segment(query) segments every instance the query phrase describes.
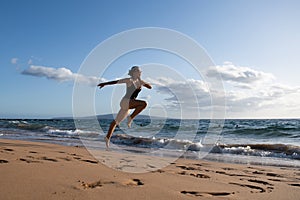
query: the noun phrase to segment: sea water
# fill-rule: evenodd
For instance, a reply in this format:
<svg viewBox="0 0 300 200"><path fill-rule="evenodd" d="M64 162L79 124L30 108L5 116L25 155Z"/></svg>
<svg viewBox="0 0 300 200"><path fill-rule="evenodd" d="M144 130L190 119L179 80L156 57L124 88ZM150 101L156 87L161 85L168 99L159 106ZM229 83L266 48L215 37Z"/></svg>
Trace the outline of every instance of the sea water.
<svg viewBox="0 0 300 200"><path fill-rule="evenodd" d="M130 128L126 127L126 122L121 123L116 129L111 139L111 143L119 148L138 153L149 152L156 150L166 150L169 152L183 152L182 157L194 159L205 159L225 162L229 162L249 164L272 165L294 167L300 167L300 119L228 119L224 121L223 127L216 127L220 131L216 136L212 144L205 143L205 139L211 134L212 124L210 120L191 120L169 119L136 119ZM84 141L93 141L97 145L104 149L105 148L103 139L107 132L112 119L98 119L97 123L88 119L80 119L80 129L73 119L0 119L0 138L7 139L13 139L46 142L70 146L83 146L88 143ZM209 148L209 152L203 156L203 152Z"/></svg>

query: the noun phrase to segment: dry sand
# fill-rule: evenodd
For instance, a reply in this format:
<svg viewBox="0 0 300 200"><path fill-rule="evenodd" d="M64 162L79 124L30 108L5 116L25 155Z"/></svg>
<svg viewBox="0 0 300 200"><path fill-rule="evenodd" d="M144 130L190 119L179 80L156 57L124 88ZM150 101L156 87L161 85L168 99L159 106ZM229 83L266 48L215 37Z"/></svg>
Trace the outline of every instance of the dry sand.
<svg viewBox="0 0 300 200"><path fill-rule="evenodd" d="M240 200L247 199L251 200L260 199L264 200L268 199L293 200L300 199L300 169L290 168L232 164L195 160L179 159L163 169L159 169L146 173L128 173L108 167L101 163L116 160L123 160L124 167L136 169L129 158L125 163L122 153L102 151L98 152L104 159L100 162L92 156L85 148L77 147L69 147L43 143L11 140L0 140L0 185L1 199L86 199L117 200L128 199L149 199L153 200L166 199L236 199Z"/></svg>

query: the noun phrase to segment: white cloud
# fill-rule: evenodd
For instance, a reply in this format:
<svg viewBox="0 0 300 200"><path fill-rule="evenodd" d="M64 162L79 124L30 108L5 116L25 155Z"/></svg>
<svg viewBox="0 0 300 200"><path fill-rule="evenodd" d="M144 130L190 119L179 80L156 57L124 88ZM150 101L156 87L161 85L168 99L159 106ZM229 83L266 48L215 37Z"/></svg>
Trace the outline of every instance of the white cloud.
<svg viewBox="0 0 300 200"><path fill-rule="evenodd" d="M272 74L254 70L248 67L239 67L227 62L222 66L218 66L214 68L209 68L207 74L212 77L221 74L224 83L226 103L226 117L237 118L252 117L261 117L265 118L272 117L300 117L300 87L293 87L279 83ZM145 80L152 84L158 95L154 98L154 94L151 94L152 98L145 98L148 100L162 105L170 112L179 113L183 110L187 115L182 117L195 117L200 110L201 117L210 117L212 105L218 107L224 105L221 90L218 97L218 88L211 88L202 80L189 79L183 80L176 80L171 78L159 77L157 78L149 78ZM75 81L75 79L81 83L95 87L98 83L106 80L91 76L85 76L81 74L74 73L70 70L66 68L55 68L31 65L28 69L24 70L21 74L39 77L45 77L49 79L61 82L70 81ZM217 90L213 93L216 98L213 105L211 103L211 89ZM163 100L160 102L155 102L157 98Z"/></svg>
<svg viewBox="0 0 300 200"><path fill-rule="evenodd" d="M81 74L74 73L70 70L66 68L54 68L42 66L38 66L32 65L30 67L22 72L23 75L27 75L39 77L46 77L46 78L61 82L70 81L75 81L76 78L78 82L84 84L91 85L89 86L95 87L100 81L104 81L104 79L100 79L94 76L85 76Z"/></svg>
<svg viewBox="0 0 300 200"><path fill-rule="evenodd" d="M195 111L199 109L206 110L209 105L210 107L210 101L211 101L208 87L206 83L201 80L189 79L184 81L180 81L169 78L160 77L156 79L146 79L149 83L153 84L156 91L160 96L163 96L164 102L161 103L170 111L175 112L179 112L184 111L183 115L190 115L184 117L191 117L196 116Z"/></svg>
<svg viewBox="0 0 300 200"><path fill-rule="evenodd" d="M18 58L12 58L11 60L11 64L17 64L18 62Z"/></svg>
<svg viewBox="0 0 300 200"><path fill-rule="evenodd" d="M206 74L212 77L217 76L220 74L224 83L225 92L227 117L261 117L265 118L272 117L288 117L290 116L295 117L300 116L300 87L293 87L281 84L276 80L274 75L261 71L257 71L248 67L239 67L227 62L222 66L210 67ZM184 81L179 81L168 78L158 78L156 79L148 79L148 81L156 86L155 88L157 92L165 97L164 100L169 109L175 110L179 110L180 107L192 112L198 107L202 113L209 110L211 107L211 101L210 90L213 88L208 88L207 84L201 80L188 79ZM214 106L218 106L222 105L221 98L216 97ZM289 113L293 113L293 115L289 115Z"/></svg>
<svg viewBox="0 0 300 200"><path fill-rule="evenodd" d="M222 66L218 66L215 68L210 68L207 74L212 76L215 74L220 73L223 79L226 90L227 115L231 117L237 116L238 117L272 117L270 116L287 117L289 116L288 109L294 113L293 117L299 117L300 113L300 87L293 87L281 84L276 80L275 76L269 73L254 70L248 67L241 67L235 66L231 63L227 63Z"/></svg>
<svg viewBox="0 0 300 200"><path fill-rule="evenodd" d="M235 83L241 84L241 86L243 86L260 82L268 82L274 80L275 78L272 74L263 72L261 71L254 70L248 67L235 66L235 65L229 62L225 62L222 66L216 66L210 67L207 71L207 76L212 77L221 76L224 82L225 81L229 81Z"/></svg>

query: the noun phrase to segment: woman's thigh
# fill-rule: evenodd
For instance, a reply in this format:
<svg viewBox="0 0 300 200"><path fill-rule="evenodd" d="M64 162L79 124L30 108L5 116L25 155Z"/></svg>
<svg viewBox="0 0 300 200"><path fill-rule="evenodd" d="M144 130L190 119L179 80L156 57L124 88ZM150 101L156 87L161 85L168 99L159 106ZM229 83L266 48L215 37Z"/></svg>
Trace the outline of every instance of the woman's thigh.
<svg viewBox="0 0 300 200"><path fill-rule="evenodd" d="M127 116L129 112L128 108L127 110L125 109L120 109L120 110L117 115L115 119L116 124L119 125L119 123L121 123Z"/></svg>
<svg viewBox="0 0 300 200"><path fill-rule="evenodd" d="M126 110L128 110L130 106L129 107L130 101L130 99L124 98L123 98L120 103L120 105L121 109Z"/></svg>

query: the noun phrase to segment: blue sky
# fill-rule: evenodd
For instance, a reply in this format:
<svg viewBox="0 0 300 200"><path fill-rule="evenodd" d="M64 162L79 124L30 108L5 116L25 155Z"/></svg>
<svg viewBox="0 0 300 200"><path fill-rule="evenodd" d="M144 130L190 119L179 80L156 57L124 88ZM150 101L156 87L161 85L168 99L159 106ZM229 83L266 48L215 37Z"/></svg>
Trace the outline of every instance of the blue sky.
<svg viewBox="0 0 300 200"><path fill-rule="evenodd" d="M28 0L24 1L2 0L0 4L0 25L1 29L0 40L1 47L0 70L1 81L0 118L43 118L72 115L72 102L73 82L70 78L66 80L50 77L46 72L41 75L34 74L32 66L43 66L43 70L65 68L76 74L87 55L100 43L113 35L133 28L156 27L172 29L188 35L204 47L218 67L211 69L210 74L220 73L224 81L227 98L226 117L231 118L263 118L300 117L299 96L300 88L300 68L299 64L300 40L299 34L300 30L300 2L296 0L234 1L201 0L181 1L168 0L160 1L145 1L141 0L131 1L104 1L56 0L48 1ZM198 83L200 93L205 91L198 79L189 73L188 66L171 56L158 52L145 51L138 52L133 56L123 57L115 63L122 65L122 70L116 71L113 67L101 78L110 79L126 76L126 72L131 64L160 63L168 65L181 73L186 72L185 77L192 80L182 81L181 85L188 83ZM162 90L160 86L169 87L176 85L171 78L167 81L158 76L156 80L148 79L156 84L152 91L143 90L141 97L147 97L150 104L176 105L171 95ZM97 114L103 114L112 112L110 105L111 98L106 96L113 93L113 87L103 89L96 94L96 99L101 101L97 108ZM245 80L240 77L251 73L255 78ZM166 106L166 113L173 108ZM149 114L150 105L144 114Z"/></svg>

